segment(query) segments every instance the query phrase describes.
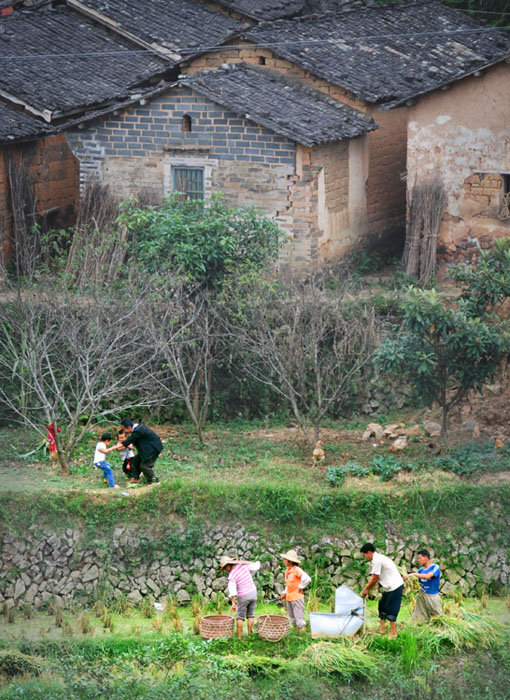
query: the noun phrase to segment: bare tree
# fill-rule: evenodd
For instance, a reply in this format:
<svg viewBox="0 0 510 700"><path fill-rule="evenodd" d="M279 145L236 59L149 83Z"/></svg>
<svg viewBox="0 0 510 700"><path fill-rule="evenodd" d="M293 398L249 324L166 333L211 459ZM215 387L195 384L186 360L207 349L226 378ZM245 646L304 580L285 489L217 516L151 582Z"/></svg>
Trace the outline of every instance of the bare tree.
<svg viewBox="0 0 510 700"><path fill-rule="evenodd" d="M156 294L157 302L147 320L147 326L157 357L157 366L156 371L151 370L151 379L160 400L181 399L184 403L201 442L211 398L213 365L215 360L219 333L217 321L217 315L212 307L211 297L204 291L186 284L177 283Z"/></svg>
<svg viewBox="0 0 510 700"><path fill-rule="evenodd" d="M361 370L371 359L375 347L376 331L373 311L368 305L355 302L349 294L349 283L341 283L331 292L323 275L318 274L304 282L291 279L281 279L275 282L256 280L243 284L231 294L228 303L230 310L226 323L232 344L236 343L244 358L245 371L255 379L269 386L288 401L295 417L308 443L319 438L320 424L327 412L334 406L338 406L353 389L360 376Z"/></svg>
<svg viewBox="0 0 510 700"><path fill-rule="evenodd" d="M57 435L57 445L62 474L69 474L71 456L78 443L92 426L140 404L140 394L147 380L145 369L153 360L153 351L148 342L144 324L146 298L140 290L133 297L90 288L86 296L52 284L15 281L0 298L0 398L18 421L42 433L44 423L57 423L63 431Z"/></svg>

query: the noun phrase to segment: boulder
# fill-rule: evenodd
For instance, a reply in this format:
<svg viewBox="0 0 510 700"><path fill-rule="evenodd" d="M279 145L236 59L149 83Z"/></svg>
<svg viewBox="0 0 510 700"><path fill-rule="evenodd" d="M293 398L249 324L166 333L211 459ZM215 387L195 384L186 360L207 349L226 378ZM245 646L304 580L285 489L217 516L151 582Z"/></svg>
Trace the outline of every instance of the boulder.
<svg viewBox="0 0 510 700"><path fill-rule="evenodd" d="M135 589L128 594L126 598L127 602L133 605L137 605L140 604L143 599L143 597L140 592L140 591Z"/></svg>
<svg viewBox="0 0 510 700"><path fill-rule="evenodd" d="M384 433L384 428L379 424L371 423L367 425L367 426L363 435L363 439L366 440L373 436L374 436L376 441L378 442L383 439Z"/></svg>
<svg viewBox="0 0 510 700"><path fill-rule="evenodd" d="M435 422L431 421L426 421L424 425L424 432L430 437L436 437L440 435L441 431L441 425Z"/></svg>
<svg viewBox="0 0 510 700"><path fill-rule="evenodd" d="M184 589L181 589L176 595L176 599L178 604L180 605L184 605L190 602L191 601L191 597L189 593Z"/></svg>

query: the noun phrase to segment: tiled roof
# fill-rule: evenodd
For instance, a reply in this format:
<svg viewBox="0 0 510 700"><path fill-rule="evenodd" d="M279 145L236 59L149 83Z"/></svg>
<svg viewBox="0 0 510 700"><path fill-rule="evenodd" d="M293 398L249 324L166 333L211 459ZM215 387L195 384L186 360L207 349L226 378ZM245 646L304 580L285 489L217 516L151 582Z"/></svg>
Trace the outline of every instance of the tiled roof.
<svg viewBox="0 0 510 700"><path fill-rule="evenodd" d="M9 60L0 60L0 90L19 99L40 111L54 112L55 116L110 100L127 98L137 84L163 71L169 64L165 61L147 53L98 24L67 8L35 7L31 9L16 10L12 15L0 16L0 57L7 56Z"/></svg>
<svg viewBox="0 0 510 700"><path fill-rule="evenodd" d="M199 72L181 79L179 83L188 86L223 107L292 140L307 146L359 136L378 127L374 122L358 111L296 81L292 81L273 70L243 63L237 63L219 70Z"/></svg>
<svg viewBox="0 0 510 700"><path fill-rule="evenodd" d="M510 55L510 36L500 31L478 32L480 25L464 14L436 2L420 2L403 4L390 4L372 8L359 9L261 24L252 28L245 34L246 38L260 45L267 44L273 53L306 69L316 76L342 87L369 103L380 103L404 100L436 88Z"/></svg>
<svg viewBox="0 0 510 700"><path fill-rule="evenodd" d="M17 108L6 102L0 100L0 142L4 142L27 139L33 137L43 135L49 131L49 127L41 120Z"/></svg>
<svg viewBox="0 0 510 700"><path fill-rule="evenodd" d="M229 36L239 31L245 25L220 12L212 10L205 6L191 0L110 0L79 0L80 4L114 21L120 29L129 32L147 42L158 44L178 53L184 48L195 48L220 44Z"/></svg>
<svg viewBox="0 0 510 700"><path fill-rule="evenodd" d="M218 4L228 9L233 10L252 18L264 20L270 20L295 16L302 10L304 4L304 0L216 0Z"/></svg>

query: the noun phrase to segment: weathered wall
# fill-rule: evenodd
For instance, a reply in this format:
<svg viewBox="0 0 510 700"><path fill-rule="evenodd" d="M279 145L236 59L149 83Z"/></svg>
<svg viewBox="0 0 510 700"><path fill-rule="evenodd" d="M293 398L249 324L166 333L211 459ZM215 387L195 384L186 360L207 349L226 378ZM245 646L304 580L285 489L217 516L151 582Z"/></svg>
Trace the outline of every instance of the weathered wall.
<svg viewBox="0 0 510 700"><path fill-rule="evenodd" d="M145 106L138 106L84 129L68 134L68 141L81 163L81 178L97 177L109 185L116 194L123 196L144 192L157 201L171 192L171 166L203 167L205 172L205 191L207 197L215 190L223 192L231 205L255 205L278 221L279 213L284 213L288 205L288 179L295 171L295 145L283 137L225 110L188 89L175 90ZM183 130L183 115L191 116L191 133Z"/></svg>
<svg viewBox="0 0 510 700"><path fill-rule="evenodd" d="M24 161L35 200L36 211L38 215L38 220L43 226L47 223L54 227L62 227L74 223L79 196L78 179L79 166L62 134L34 141L0 148L0 250L8 261L12 251L12 218L9 182L9 162L12 158L16 162Z"/></svg>
<svg viewBox="0 0 510 700"><path fill-rule="evenodd" d="M369 237L371 241L378 241L398 249L399 245L403 247L405 231L407 131L407 107L386 111L369 110L369 113L380 126L378 130L370 133L368 137L369 159L367 185L367 196Z"/></svg>
<svg viewBox="0 0 510 700"><path fill-rule="evenodd" d="M510 173L510 65L503 63L492 68L478 77L470 77L458 82L446 91L438 91L423 97L409 110L408 151L408 190L412 188L415 182L438 175L442 179L448 195L447 207L441 223L439 241L439 258L446 263L475 256L479 247L489 247L494 237L510 236L510 218L503 222L498 216L501 208L503 189L503 173Z"/></svg>
<svg viewBox="0 0 510 700"><path fill-rule="evenodd" d="M352 244L351 228L357 231L361 194L353 198L355 214L349 215L349 176L360 171L359 163L354 161L347 142L326 145L312 150L300 146L226 110L186 88L178 88L148 105L134 107L121 114L68 134L68 141L81 163L82 182L91 177L102 179L119 197L142 193L156 202L172 190L171 172L174 165L204 168L206 198L214 191L221 191L232 206L257 206L293 238L293 249L288 251L286 263L298 266L315 266L320 256L332 257ZM184 115L191 117L191 132L183 129Z"/></svg>
<svg viewBox="0 0 510 700"><path fill-rule="evenodd" d="M407 144L407 107L382 112L370 106L347 91L313 75L308 71L288 61L276 57L268 50L247 43L241 49L227 49L200 57L194 60L182 71L192 73L201 70L213 70L227 63L243 62L265 65L287 76L301 80L310 86L373 117L380 128L368 134L360 151L357 140L353 140L351 159L351 193L356 193L356 201L351 203L349 216L345 216L343 220L345 227L342 232L342 238L336 240L341 249L347 249L358 241L388 243L396 248L403 246L405 225L406 195L405 177ZM356 170L364 176L361 184L353 179ZM366 191L361 197L361 187ZM335 147L325 145L325 149Z"/></svg>
<svg viewBox="0 0 510 700"><path fill-rule="evenodd" d="M68 606L72 600L94 599L99 592L109 592L116 597L127 596L130 602L139 603L145 595L159 600L173 594L179 603L186 604L196 592L206 600L215 600L218 592L226 593L226 577L218 572L218 559L223 554L237 555L244 559L261 559L262 567L256 578L262 597L272 599L284 589L283 569L279 552L302 544L300 540L279 541L275 538L251 534L236 524L229 526L210 526L205 533L177 555L172 548L186 537L185 531L177 529L169 541L169 532L157 534L144 532L138 527L117 527L107 541L86 540L79 530L69 528L59 533L34 526L23 536L4 534L0 551L0 601L10 607L30 603L38 608L51 601L57 605ZM388 534L383 551L408 570L416 568L416 551L427 545L443 570L442 592L447 595L457 587L465 593L472 592L477 584L496 582L503 587L510 583L510 563L508 551L498 546L490 535L488 541L479 541L470 522L465 524L472 532L461 541L452 540L446 532L443 541L431 541L416 534L405 540ZM304 559L304 568L313 576L316 569L335 586L344 583L359 590L368 577L368 567L358 551L362 543L375 538L370 532L356 534L350 531L340 536L324 537L321 541L298 550Z"/></svg>

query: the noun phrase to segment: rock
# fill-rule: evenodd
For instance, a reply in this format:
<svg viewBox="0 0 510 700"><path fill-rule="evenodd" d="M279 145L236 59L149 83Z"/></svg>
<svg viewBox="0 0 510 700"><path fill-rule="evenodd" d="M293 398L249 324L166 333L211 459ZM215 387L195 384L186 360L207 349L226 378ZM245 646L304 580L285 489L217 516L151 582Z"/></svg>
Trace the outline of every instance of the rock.
<svg viewBox="0 0 510 700"><path fill-rule="evenodd" d="M150 588L153 592L156 598L160 597L161 591L159 587L153 580L149 578L146 582L148 588Z"/></svg>
<svg viewBox="0 0 510 700"><path fill-rule="evenodd" d="M500 438L496 438L494 442L494 448L497 449L501 449L505 446L503 442Z"/></svg>
<svg viewBox="0 0 510 700"><path fill-rule="evenodd" d="M458 583L461 579L462 578L457 571L451 570L447 570L445 573L445 577L450 583L454 585Z"/></svg>
<svg viewBox="0 0 510 700"><path fill-rule="evenodd" d="M141 595L140 591L135 589L128 594L126 598L128 603L132 604L133 605L138 605L143 600L143 596Z"/></svg>
<svg viewBox="0 0 510 700"><path fill-rule="evenodd" d="M14 599L16 600L20 598L25 592L26 591L26 587L24 583L20 578L16 582L14 589Z"/></svg>
<svg viewBox="0 0 510 700"><path fill-rule="evenodd" d="M366 427L364 435L370 430L368 437L374 436L376 441L378 442L383 439L384 433L384 428L379 424L371 423Z"/></svg>
<svg viewBox="0 0 510 700"><path fill-rule="evenodd" d="M441 431L441 425L435 422L431 421L426 421L424 425L424 431L428 436L432 437L436 437L440 435Z"/></svg>
<svg viewBox="0 0 510 700"><path fill-rule="evenodd" d="M83 583L85 583L93 581L97 579L99 575L99 570L97 566L98 565L92 565L85 573L81 579Z"/></svg>
<svg viewBox="0 0 510 700"><path fill-rule="evenodd" d="M213 580L212 585L213 590L216 591L224 591L227 587L227 579L224 577L220 577L222 578L217 578Z"/></svg>
<svg viewBox="0 0 510 700"><path fill-rule="evenodd" d="M416 424L412 426L408 428L407 428L403 431L406 436L410 437L419 435L421 433L421 429L419 425L417 424Z"/></svg>
<svg viewBox="0 0 510 700"><path fill-rule="evenodd" d="M200 575L197 573L195 573L192 578L198 593L201 594L203 593L206 587L205 581L204 577Z"/></svg>
<svg viewBox="0 0 510 700"><path fill-rule="evenodd" d="M176 599L178 604L181 605L185 605L185 604L190 602L191 601L191 597L189 593L184 589L181 589L176 595Z"/></svg>

